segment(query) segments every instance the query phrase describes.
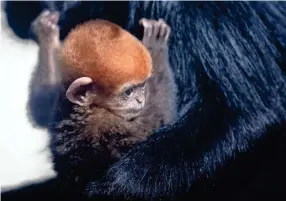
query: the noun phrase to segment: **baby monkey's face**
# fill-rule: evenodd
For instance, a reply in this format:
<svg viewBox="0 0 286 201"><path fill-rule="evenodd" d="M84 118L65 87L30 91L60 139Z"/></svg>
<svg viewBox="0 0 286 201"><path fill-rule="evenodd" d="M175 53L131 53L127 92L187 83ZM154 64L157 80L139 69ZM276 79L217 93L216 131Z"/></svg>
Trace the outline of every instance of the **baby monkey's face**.
<svg viewBox="0 0 286 201"><path fill-rule="evenodd" d="M128 85L124 87L117 93L112 96L106 100L106 103L111 112L129 121L139 116L143 109L145 105L147 94L146 85L146 81L142 83L137 85Z"/></svg>

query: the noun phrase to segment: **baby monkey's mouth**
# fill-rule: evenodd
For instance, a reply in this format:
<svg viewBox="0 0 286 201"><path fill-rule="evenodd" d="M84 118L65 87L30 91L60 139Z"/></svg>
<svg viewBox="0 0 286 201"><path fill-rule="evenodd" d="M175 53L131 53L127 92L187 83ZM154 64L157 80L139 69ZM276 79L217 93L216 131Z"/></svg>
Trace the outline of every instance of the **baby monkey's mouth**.
<svg viewBox="0 0 286 201"><path fill-rule="evenodd" d="M143 109L134 109L130 110L130 113L128 113L124 114L126 115L122 115L123 118L127 121L134 121L140 114L142 110Z"/></svg>
<svg viewBox="0 0 286 201"><path fill-rule="evenodd" d="M139 116L140 116L141 113L144 107L137 109L132 108L134 109L121 110L117 111L119 110L110 110L108 111L119 117L125 120L126 121L133 121Z"/></svg>

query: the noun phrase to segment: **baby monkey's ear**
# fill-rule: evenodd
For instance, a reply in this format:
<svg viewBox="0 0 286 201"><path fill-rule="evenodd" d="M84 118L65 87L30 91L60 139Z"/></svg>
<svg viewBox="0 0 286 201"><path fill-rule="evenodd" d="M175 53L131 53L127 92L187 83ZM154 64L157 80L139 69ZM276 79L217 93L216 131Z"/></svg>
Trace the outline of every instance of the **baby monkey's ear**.
<svg viewBox="0 0 286 201"><path fill-rule="evenodd" d="M91 90L93 82L91 78L87 77L83 77L76 79L69 87L66 92L66 96L68 99L70 101L81 106L86 106L89 104L88 97L89 93L86 93L90 90Z"/></svg>

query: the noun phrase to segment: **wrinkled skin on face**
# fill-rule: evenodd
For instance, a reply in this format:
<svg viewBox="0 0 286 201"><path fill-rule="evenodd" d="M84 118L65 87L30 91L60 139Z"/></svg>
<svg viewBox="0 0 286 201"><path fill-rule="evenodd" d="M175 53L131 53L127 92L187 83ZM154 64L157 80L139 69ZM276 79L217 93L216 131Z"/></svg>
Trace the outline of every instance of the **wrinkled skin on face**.
<svg viewBox="0 0 286 201"><path fill-rule="evenodd" d="M98 96L94 98L98 105L110 111L116 115L123 118L124 119L129 121L139 116L143 109L145 105L148 94L148 91L146 86L146 82L144 82L138 85L127 84L118 92L114 94L110 95L102 95L101 99ZM100 100L102 101L97 101Z"/></svg>

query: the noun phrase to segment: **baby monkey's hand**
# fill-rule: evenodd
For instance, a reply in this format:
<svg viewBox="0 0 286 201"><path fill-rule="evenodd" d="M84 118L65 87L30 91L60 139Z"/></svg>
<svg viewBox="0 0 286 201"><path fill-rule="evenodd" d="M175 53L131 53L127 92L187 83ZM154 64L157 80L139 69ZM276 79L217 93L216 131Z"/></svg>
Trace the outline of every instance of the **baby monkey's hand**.
<svg viewBox="0 0 286 201"><path fill-rule="evenodd" d="M59 17L59 12L53 12L46 10L45 10L38 16L32 24L32 30L36 36L39 42L39 43L46 44L53 44L57 45L60 43L59 38L59 27L57 23L58 23Z"/></svg>
<svg viewBox="0 0 286 201"><path fill-rule="evenodd" d="M163 50L161 49L167 48L167 44L171 30L171 29L162 18L157 21L155 20L151 20L143 18L138 22L144 27L144 33L143 37L142 42L149 50L154 51Z"/></svg>

